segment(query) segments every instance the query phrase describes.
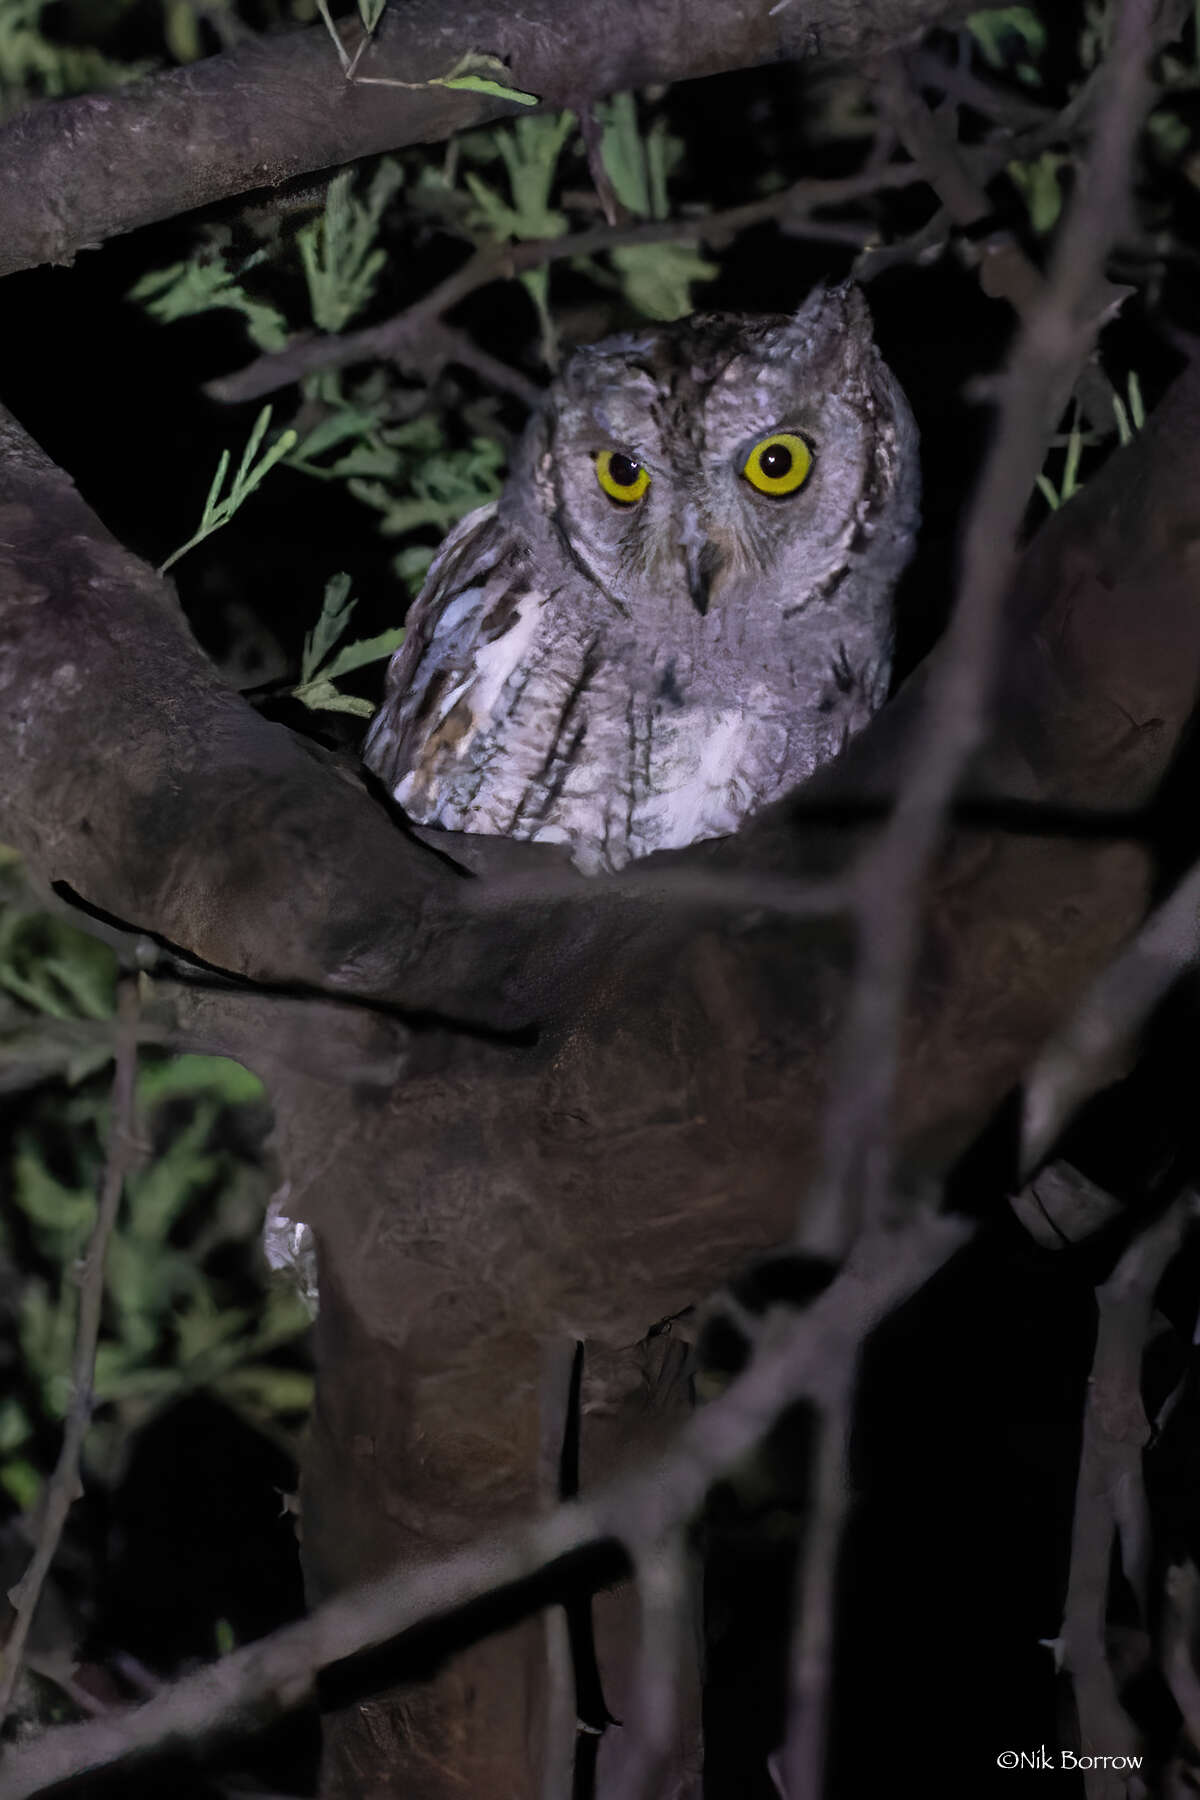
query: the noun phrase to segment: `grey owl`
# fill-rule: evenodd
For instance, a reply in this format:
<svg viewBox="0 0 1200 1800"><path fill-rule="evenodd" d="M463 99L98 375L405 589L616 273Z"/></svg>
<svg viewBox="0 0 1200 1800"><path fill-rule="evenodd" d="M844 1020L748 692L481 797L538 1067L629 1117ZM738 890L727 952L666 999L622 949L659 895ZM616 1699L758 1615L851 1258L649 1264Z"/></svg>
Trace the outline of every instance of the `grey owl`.
<svg viewBox="0 0 1200 1800"><path fill-rule="evenodd" d="M564 844L582 871L615 870L642 854L732 832L750 811L783 794L836 752L884 700L890 671L893 587L914 545L918 500L917 430L903 394L875 348L863 296L850 285L814 291L793 317L701 315L650 332L613 337L573 353L529 424L501 500L466 517L442 544L388 673L386 697L365 741L364 757L415 823Z"/></svg>

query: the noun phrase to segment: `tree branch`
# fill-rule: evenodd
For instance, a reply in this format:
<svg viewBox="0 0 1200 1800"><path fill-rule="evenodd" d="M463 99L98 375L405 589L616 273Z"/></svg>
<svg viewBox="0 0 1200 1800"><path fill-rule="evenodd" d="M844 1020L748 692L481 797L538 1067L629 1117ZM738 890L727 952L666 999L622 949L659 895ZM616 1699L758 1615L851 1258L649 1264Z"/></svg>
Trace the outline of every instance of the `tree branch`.
<svg viewBox="0 0 1200 1800"><path fill-rule="evenodd" d="M681 0L671 7L631 8L612 0L529 0L517 10L503 0L412 0L388 8L359 69L364 77L404 83L400 87L345 81L324 25L260 40L122 89L38 106L0 130L0 275L45 261L60 262L105 238L220 200L408 144L430 142L519 110L511 103L437 85L467 50L487 51L509 64L514 87L539 95L544 106L559 109L622 90L819 53L836 57L878 53L970 8L963 0L816 0L778 14L768 0Z"/></svg>
<svg viewBox="0 0 1200 1800"><path fill-rule="evenodd" d="M19 1673L23 1651L71 1506L80 1493L80 1470L83 1444L92 1415L95 1363L104 1293L106 1256L125 1182L134 1157L134 1115L138 1033L137 976L123 975L118 983L115 1064L108 1146L96 1215L80 1275L78 1309L70 1391L59 1457L42 1497L34 1556L9 1596L15 1615L0 1652L0 1721L6 1716Z"/></svg>
<svg viewBox="0 0 1200 1800"><path fill-rule="evenodd" d="M926 178L916 165L893 164L833 180L800 180L779 193L718 212L690 217L600 226L560 237L482 248L428 294L389 320L351 333L299 339L281 351L264 354L237 371L206 383L205 392L218 402L235 403L266 395L317 371L366 361L417 356L427 344L436 350L440 341L438 320L479 288L555 262L600 254L616 248L681 240L709 245L723 244L746 229L774 220L798 235L851 231L854 243L862 243L862 232L840 223L812 220L813 212L881 191L907 187ZM449 349L448 360L461 360L463 334L458 333L458 355Z"/></svg>
<svg viewBox="0 0 1200 1800"><path fill-rule="evenodd" d="M1069 1579L1061 1635L1055 1650L1074 1685L1082 1748L1086 1754L1131 1755L1139 1750L1139 1734L1121 1703L1106 1644L1112 1549L1119 1538L1122 1570L1139 1607L1141 1622L1149 1627L1148 1564L1142 1454L1150 1433L1141 1398L1142 1365L1156 1291L1183 1238L1196 1202L1189 1192L1130 1244L1109 1280L1097 1290L1099 1317L1091 1379L1088 1384L1077 1485ZM1089 1779L1088 1796L1126 1792L1123 1778L1101 1774Z"/></svg>
<svg viewBox="0 0 1200 1800"><path fill-rule="evenodd" d="M677 1525L694 1515L713 1482L758 1443L781 1409L821 1385L826 1367L846 1368L869 1331L951 1259L970 1232L962 1222L924 1218L884 1240L867 1241L806 1315L776 1319L748 1371L687 1424L669 1455L587 1497L567 1503L549 1515L420 1569L403 1568L325 1603L305 1619L180 1681L135 1711L53 1730L32 1745L7 1750L0 1765L0 1800L28 1800L46 1787L182 1740L193 1744L216 1731L248 1730L307 1700L322 1668L382 1644L426 1620L448 1617L481 1597L520 1582L574 1552L616 1538L636 1556L651 1556Z"/></svg>
<svg viewBox="0 0 1200 1800"><path fill-rule="evenodd" d="M1029 307L1003 384L1000 417L965 531L959 597L937 659L891 820L863 859L857 911L858 962L825 1125L825 1165L816 1205L805 1208L804 1239L807 1248L831 1255L842 1250L864 1218L879 1220L893 1203L893 1135L904 1009L919 940L924 882L944 832L950 804L987 732L1003 628L1003 608L1016 564L1016 541L1061 399L1069 392L1103 320L1095 299L1106 255L1127 216L1134 140L1152 92L1148 68L1156 0L1126 0L1120 12L1095 141L1081 188L1058 241L1049 280L1037 304ZM893 102L904 112L904 85L893 83ZM947 205L953 205L954 182L947 181Z"/></svg>

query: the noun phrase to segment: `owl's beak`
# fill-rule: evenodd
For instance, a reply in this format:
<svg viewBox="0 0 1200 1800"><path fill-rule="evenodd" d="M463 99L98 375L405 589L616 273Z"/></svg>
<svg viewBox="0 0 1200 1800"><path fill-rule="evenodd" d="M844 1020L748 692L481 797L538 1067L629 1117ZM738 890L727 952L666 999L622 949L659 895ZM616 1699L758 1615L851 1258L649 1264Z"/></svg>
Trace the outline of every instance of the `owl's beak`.
<svg viewBox="0 0 1200 1800"><path fill-rule="evenodd" d="M693 604L702 617L707 614L714 579L723 567L726 559L724 554L711 539L705 538L698 541L692 540L685 544L685 561L688 590Z"/></svg>

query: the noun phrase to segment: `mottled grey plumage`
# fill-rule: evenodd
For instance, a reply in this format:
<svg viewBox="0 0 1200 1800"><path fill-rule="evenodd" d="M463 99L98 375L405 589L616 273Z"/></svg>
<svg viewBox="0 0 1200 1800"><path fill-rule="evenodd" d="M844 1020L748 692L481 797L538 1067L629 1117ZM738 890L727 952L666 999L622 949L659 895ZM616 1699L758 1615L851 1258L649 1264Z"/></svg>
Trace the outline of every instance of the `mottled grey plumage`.
<svg viewBox="0 0 1200 1800"><path fill-rule="evenodd" d="M840 748L884 700L890 668L893 587L915 541L918 492L917 433L904 396L874 347L866 305L854 287L815 291L793 318L708 315L575 351L528 428L501 500L463 520L441 547L388 674L386 697L367 738L364 756L414 821L454 829L565 843L582 870L614 869L645 853L731 832L750 811L787 791ZM764 437L786 432L811 451L811 469L797 492L758 492L746 476L747 458ZM606 451L649 472L649 489L632 503L616 503L597 480L597 457Z"/></svg>

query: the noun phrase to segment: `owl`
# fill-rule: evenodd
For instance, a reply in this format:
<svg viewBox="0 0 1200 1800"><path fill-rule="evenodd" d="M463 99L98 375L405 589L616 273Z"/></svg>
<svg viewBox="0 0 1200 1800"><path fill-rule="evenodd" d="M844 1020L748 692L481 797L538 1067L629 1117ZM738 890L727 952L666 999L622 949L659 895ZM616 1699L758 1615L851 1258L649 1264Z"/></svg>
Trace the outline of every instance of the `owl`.
<svg viewBox="0 0 1200 1800"><path fill-rule="evenodd" d="M700 315L652 331L616 336L573 352L527 427L501 499L467 516L441 545L387 675L386 696L367 737L363 757L415 823L559 844L584 873L615 870L646 854L733 832L751 811L782 795L838 751L885 699L891 665L893 588L914 544L918 513L917 431L907 402L875 347L863 296L849 284L815 291L793 316Z"/></svg>

